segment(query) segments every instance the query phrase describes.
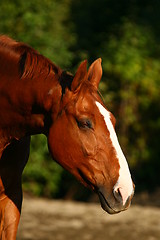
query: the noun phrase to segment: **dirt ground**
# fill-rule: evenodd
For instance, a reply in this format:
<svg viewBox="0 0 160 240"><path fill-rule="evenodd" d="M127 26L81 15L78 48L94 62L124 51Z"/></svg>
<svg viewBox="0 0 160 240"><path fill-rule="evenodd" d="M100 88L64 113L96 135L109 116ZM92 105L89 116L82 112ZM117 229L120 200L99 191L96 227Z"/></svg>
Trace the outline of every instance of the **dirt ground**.
<svg viewBox="0 0 160 240"><path fill-rule="evenodd" d="M156 240L160 239L160 207L151 200L149 205L147 205L145 200L146 196L144 195L130 207L127 211L114 215L109 215L103 211L98 203L81 203L66 201L60 201L41 199L26 197L24 198L23 205L22 215L18 232L17 240L66 240L70 239L77 240L145 240ZM160 203L160 199L156 199L159 203Z"/></svg>

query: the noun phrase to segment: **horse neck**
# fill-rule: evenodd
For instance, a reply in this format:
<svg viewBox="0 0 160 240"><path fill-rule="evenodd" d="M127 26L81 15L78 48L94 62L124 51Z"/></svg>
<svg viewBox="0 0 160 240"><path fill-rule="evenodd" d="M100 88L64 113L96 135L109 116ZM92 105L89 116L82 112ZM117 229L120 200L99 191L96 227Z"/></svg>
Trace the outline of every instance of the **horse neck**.
<svg viewBox="0 0 160 240"><path fill-rule="evenodd" d="M62 91L59 80L61 72L60 68L58 73L52 72L47 76L43 73L40 74L31 78L24 76L20 79L18 75L7 77L9 76L0 76L3 81L3 86L1 83L0 86L1 106L0 131L0 148L9 143L13 139L19 139L25 135L29 135L41 133L47 133L49 126L50 120L52 123L57 116L60 104Z"/></svg>

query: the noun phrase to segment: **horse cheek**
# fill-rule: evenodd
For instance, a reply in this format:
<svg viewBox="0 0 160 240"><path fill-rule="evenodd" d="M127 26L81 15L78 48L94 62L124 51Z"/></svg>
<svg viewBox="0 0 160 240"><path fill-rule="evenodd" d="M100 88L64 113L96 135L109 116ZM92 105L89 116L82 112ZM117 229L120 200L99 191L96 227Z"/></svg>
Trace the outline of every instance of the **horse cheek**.
<svg viewBox="0 0 160 240"><path fill-rule="evenodd" d="M76 170L77 166L77 154L79 157L79 150L80 148L78 143L77 145L77 138L73 131L74 127L68 122L66 120L66 122L62 124L61 120L59 120L51 127L49 132L48 139L48 147L51 154L52 158L68 171L75 175Z"/></svg>
<svg viewBox="0 0 160 240"><path fill-rule="evenodd" d="M81 138L83 152L85 156L94 156L97 152L97 141L96 137L94 133L80 133L80 140Z"/></svg>

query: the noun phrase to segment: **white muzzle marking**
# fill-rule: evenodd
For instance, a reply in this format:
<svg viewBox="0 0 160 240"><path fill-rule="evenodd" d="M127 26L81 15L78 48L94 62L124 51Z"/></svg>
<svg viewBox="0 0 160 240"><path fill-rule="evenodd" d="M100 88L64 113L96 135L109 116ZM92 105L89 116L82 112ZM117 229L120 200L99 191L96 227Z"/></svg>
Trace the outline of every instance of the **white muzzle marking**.
<svg viewBox="0 0 160 240"><path fill-rule="evenodd" d="M106 110L100 103L96 101L96 105L98 108L100 112L103 117L106 124L106 126L110 134L110 138L113 146L115 150L116 155L119 162L120 168L119 172L119 176L118 180L113 189L113 191L117 192L119 191L121 195L123 203L124 206L128 198L129 197L133 194L134 188L133 190L133 185L130 172L129 169L126 159L119 144L118 139L110 117L111 116L109 111Z"/></svg>

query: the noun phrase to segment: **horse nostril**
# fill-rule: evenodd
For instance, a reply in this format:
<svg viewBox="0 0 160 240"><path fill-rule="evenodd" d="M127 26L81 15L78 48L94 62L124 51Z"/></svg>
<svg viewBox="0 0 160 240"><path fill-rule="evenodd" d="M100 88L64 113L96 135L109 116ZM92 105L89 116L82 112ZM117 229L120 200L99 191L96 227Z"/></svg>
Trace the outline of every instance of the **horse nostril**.
<svg viewBox="0 0 160 240"><path fill-rule="evenodd" d="M115 188L113 191L114 196L116 200L120 203L124 202L123 201L123 199L121 193L120 188Z"/></svg>

